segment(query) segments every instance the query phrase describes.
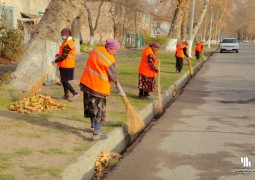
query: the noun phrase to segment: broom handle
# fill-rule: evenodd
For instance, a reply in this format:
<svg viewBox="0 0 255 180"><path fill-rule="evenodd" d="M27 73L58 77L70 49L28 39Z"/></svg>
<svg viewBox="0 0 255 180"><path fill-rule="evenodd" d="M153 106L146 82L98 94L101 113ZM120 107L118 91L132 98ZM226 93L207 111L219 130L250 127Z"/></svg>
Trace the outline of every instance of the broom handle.
<svg viewBox="0 0 255 180"><path fill-rule="evenodd" d="M118 81L116 81L116 87L118 91L120 96L125 97L126 97L126 95L124 91Z"/></svg>
<svg viewBox="0 0 255 180"><path fill-rule="evenodd" d="M190 61L190 58L187 58L188 63L189 67L189 72L191 79L193 76L193 72L192 65Z"/></svg>
<svg viewBox="0 0 255 180"><path fill-rule="evenodd" d="M39 80L37 82L30 90L29 94L31 95L36 94L40 87L42 86L43 82L47 76L51 69L51 68L55 66L55 64L52 64L51 62L51 64L46 70Z"/></svg>

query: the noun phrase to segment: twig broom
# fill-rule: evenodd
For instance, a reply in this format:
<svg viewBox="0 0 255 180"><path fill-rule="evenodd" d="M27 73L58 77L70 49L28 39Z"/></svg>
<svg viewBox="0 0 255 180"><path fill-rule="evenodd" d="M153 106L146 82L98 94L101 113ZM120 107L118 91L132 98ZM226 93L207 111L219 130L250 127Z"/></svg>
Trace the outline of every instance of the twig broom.
<svg viewBox="0 0 255 180"><path fill-rule="evenodd" d="M144 122L141 118L138 113L134 108L129 102L124 91L119 83L117 81L116 85L116 89L117 88L125 106L126 106L127 125L127 130L130 135L133 135L141 131L144 127Z"/></svg>
<svg viewBox="0 0 255 180"><path fill-rule="evenodd" d="M51 64L46 70L45 72L35 85L32 87L29 93L29 95L35 95L41 87L45 80L52 67L55 65Z"/></svg>
<svg viewBox="0 0 255 180"><path fill-rule="evenodd" d="M162 103L161 89L160 80L160 63L159 61L158 68L158 98L157 111L157 115L159 115L163 112Z"/></svg>
<svg viewBox="0 0 255 180"><path fill-rule="evenodd" d="M206 59L203 53L204 52L201 52L204 62Z"/></svg>
<svg viewBox="0 0 255 180"><path fill-rule="evenodd" d="M192 65L190 59L191 58L187 58L188 63L189 67L189 72L190 78L193 78L194 75Z"/></svg>

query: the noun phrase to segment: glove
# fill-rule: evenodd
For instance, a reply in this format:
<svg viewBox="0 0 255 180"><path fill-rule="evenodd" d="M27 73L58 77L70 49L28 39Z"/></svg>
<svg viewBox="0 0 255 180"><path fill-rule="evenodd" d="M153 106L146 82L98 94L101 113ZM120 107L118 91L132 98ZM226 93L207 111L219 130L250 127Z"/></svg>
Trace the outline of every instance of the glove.
<svg viewBox="0 0 255 180"><path fill-rule="evenodd" d="M52 62L53 66L54 65L57 63L54 59Z"/></svg>

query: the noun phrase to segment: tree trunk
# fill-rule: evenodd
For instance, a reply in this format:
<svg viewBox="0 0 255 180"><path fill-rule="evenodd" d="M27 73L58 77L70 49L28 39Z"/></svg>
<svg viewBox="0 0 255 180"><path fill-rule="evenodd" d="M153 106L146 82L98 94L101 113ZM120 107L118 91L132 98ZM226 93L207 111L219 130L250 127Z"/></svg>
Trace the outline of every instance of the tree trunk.
<svg viewBox="0 0 255 180"><path fill-rule="evenodd" d="M90 45L93 46L94 46L94 35L98 25L99 19L101 13L101 9L104 2L104 0L101 0L101 1L98 7L97 15L94 26L93 28L92 16L91 12L89 8L86 3L85 1L84 6L86 10L88 15L88 19L90 31Z"/></svg>
<svg viewBox="0 0 255 180"><path fill-rule="evenodd" d="M18 65L16 70L13 75L13 78L10 84L13 87L20 90L28 90L38 81L52 61L55 59L55 54L58 53L58 48L60 44L57 42L60 38L60 33L62 29L66 27L70 27L75 18L81 13L81 7L83 7L84 0L78 0L74 1L66 0L51 0L48 6L45 11L45 14L40 21L33 33L30 43L27 48L27 49Z"/></svg>
<svg viewBox="0 0 255 180"><path fill-rule="evenodd" d="M80 53L80 17L77 17L73 22L71 26L72 34L73 39L74 37L75 42L76 54L79 55Z"/></svg>
<svg viewBox="0 0 255 180"><path fill-rule="evenodd" d="M196 25L194 26L192 35L193 39L193 41L202 23L206 13L208 7L209 1L210 0L205 0L204 3L204 5L199 17L199 18Z"/></svg>
<svg viewBox="0 0 255 180"><path fill-rule="evenodd" d="M181 29L181 39L188 39L188 32L187 34L188 26L188 16L190 9L190 5L189 7L187 3L187 6L185 8L182 22Z"/></svg>
<svg viewBox="0 0 255 180"><path fill-rule="evenodd" d="M178 0L178 1L175 12L173 20L171 24L171 26L168 35L166 46L166 51L174 51L176 50L176 46L178 38L180 35L181 26L183 15L183 10L186 4L189 0Z"/></svg>
<svg viewBox="0 0 255 180"><path fill-rule="evenodd" d="M191 56L192 47L194 39L195 38L200 27L202 23L206 13L209 2L209 0L204 0L204 2L203 9L202 9L197 22L193 29L191 36L189 40L190 41L189 48L189 56Z"/></svg>
<svg viewBox="0 0 255 180"><path fill-rule="evenodd" d="M93 25L91 12L89 8L85 2L84 5L84 6L86 10L88 15L88 19L90 32L90 45L93 46L94 46L94 30Z"/></svg>

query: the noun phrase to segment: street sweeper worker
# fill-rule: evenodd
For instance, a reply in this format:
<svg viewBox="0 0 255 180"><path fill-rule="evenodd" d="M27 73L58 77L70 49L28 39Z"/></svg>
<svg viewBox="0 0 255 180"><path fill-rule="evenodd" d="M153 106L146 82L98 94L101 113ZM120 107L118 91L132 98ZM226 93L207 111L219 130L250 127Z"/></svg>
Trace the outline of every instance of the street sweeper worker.
<svg viewBox="0 0 255 180"><path fill-rule="evenodd" d="M202 52L203 52L203 43L204 43L202 39L201 41L197 42L195 48L195 52L196 60L199 60Z"/></svg>
<svg viewBox="0 0 255 180"><path fill-rule="evenodd" d="M153 98L151 98L149 93L153 91L154 88L155 90L155 81L158 71L158 65L159 61L156 56L156 54L160 46L160 44L156 42L152 42L154 43L150 43L148 46L147 45L143 51L139 67L138 72L139 70L138 85L139 93L138 97L142 99L152 100L151 99Z"/></svg>
<svg viewBox="0 0 255 180"><path fill-rule="evenodd" d="M183 40L183 41L177 44L176 49L176 54L175 52L176 60L176 72L180 73L182 71L183 67L183 58L186 56L188 59L189 57L187 53L188 46L188 42L187 40Z"/></svg>
<svg viewBox="0 0 255 180"><path fill-rule="evenodd" d="M109 38L106 42L105 46L96 46L90 53L88 58L82 75L80 81L80 87L83 92L84 112L84 117L90 118L91 124L91 129L93 127L92 140L107 138L103 135L100 135L101 126L103 121L105 121L106 113L106 97L110 95L110 90L111 82L117 83L117 78L115 60L116 62L114 55L118 52L120 48L120 44L118 40Z"/></svg>
<svg viewBox="0 0 255 180"><path fill-rule="evenodd" d="M69 82L69 81L74 79L74 72L76 57L75 58L76 53L74 41L71 35L72 35L71 30L68 28L63 28L61 32L61 38L63 42L59 49L59 54L57 54L53 63L57 63L60 73L60 80L63 86L64 91L64 95L59 99L74 101L79 95L79 93L77 93ZM69 90L73 95L70 99L69 95Z"/></svg>

